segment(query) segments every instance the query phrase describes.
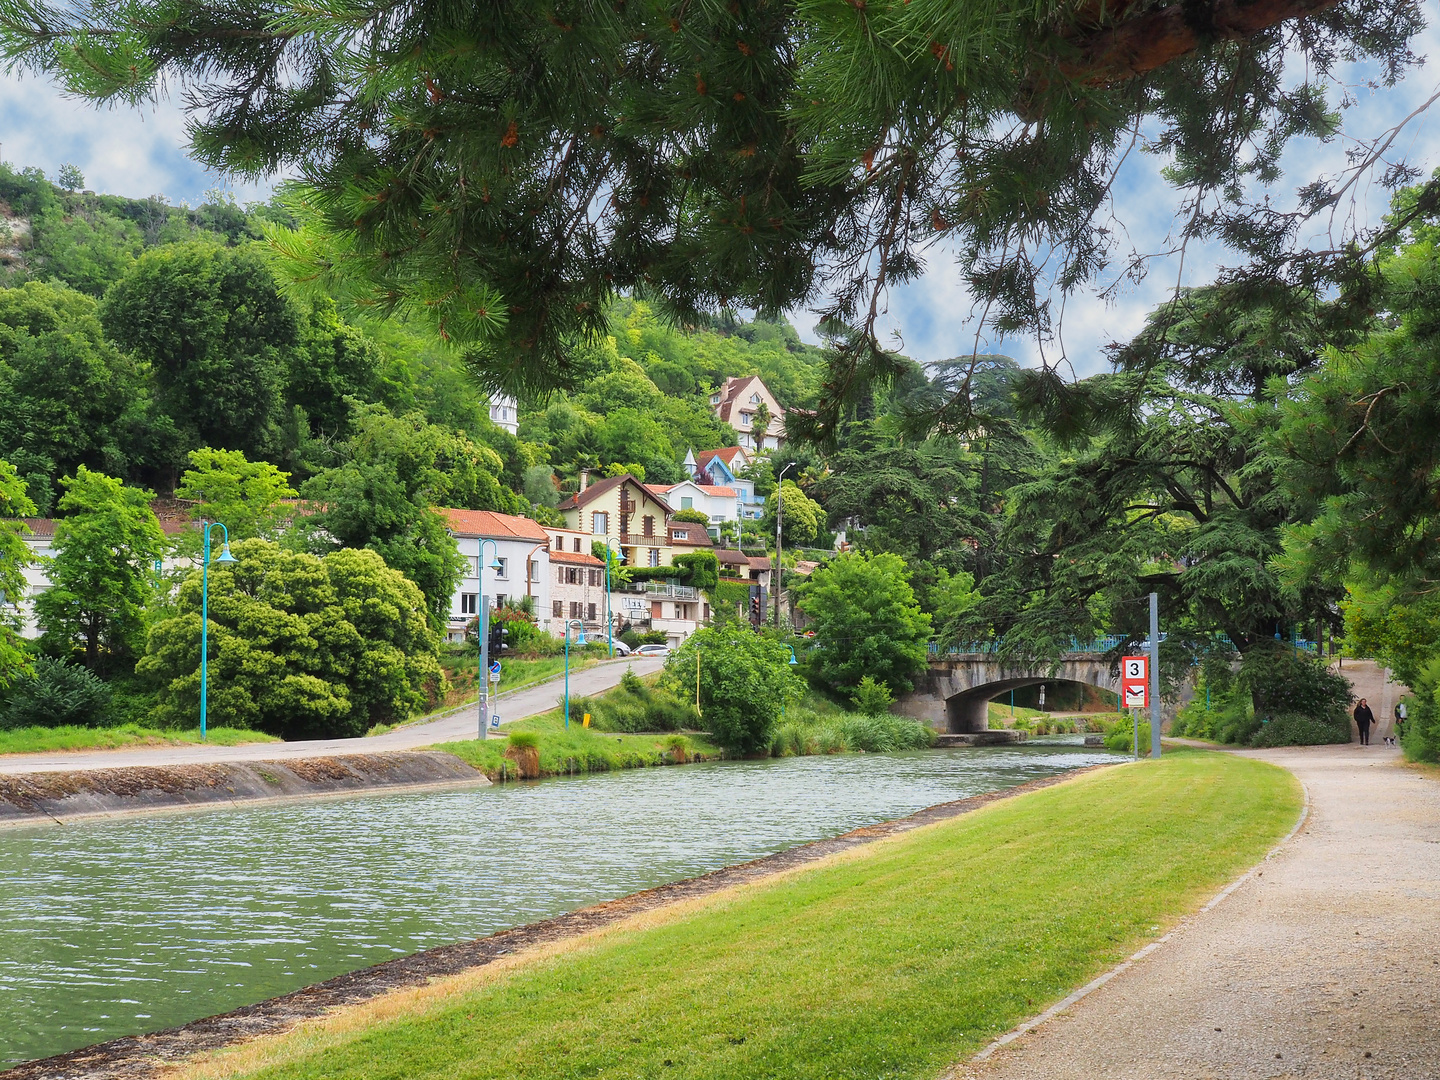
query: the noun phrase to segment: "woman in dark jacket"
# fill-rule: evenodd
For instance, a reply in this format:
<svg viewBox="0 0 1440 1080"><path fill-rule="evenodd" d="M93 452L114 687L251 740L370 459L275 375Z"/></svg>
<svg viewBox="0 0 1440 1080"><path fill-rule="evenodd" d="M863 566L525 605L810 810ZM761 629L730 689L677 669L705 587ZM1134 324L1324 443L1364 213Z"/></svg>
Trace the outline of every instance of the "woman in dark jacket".
<svg viewBox="0 0 1440 1080"><path fill-rule="evenodd" d="M1359 730L1361 745L1369 745L1369 732L1374 719L1373 713L1369 707L1366 699L1362 698L1354 709L1353 715Z"/></svg>

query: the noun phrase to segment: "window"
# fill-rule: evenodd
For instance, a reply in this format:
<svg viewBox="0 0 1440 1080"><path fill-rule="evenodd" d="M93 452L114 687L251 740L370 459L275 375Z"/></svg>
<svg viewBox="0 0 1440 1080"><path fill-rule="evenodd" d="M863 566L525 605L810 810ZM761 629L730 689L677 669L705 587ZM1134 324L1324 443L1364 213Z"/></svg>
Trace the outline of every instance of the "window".
<svg viewBox="0 0 1440 1080"><path fill-rule="evenodd" d="M566 568L562 566L557 566L557 584L564 584L565 580Z"/></svg>
<svg viewBox="0 0 1440 1080"><path fill-rule="evenodd" d="M594 512L592 515L592 533L595 535L608 535L608 514L604 512Z"/></svg>
<svg viewBox="0 0 1440 1080"><path fill-rule="evenodd" d="M474 593L462 593L460 597L460 610L462 615L473 615L477 613L477 603L478 595Z"/></svg>
<svg viewBox="0 0 1440 1080"><path fill-rule="evenodd" d="M582 606L580 602L572 601L570 604L570 619L578 619L582 618Z"/></svg>
<svg viewBox="0 0 1440 1080"><path fill-rule="evenodd" d="M588 585L599 587L602 583L602 570L591 568L588 574Z"/></svg>
<svg viewBox="0 0 1440 1080"><path fill-rule="evenodd" d="M474 577L478 577L480 573L480 557L466 557L469 564L467 571L467 576Z"/></svg>
<svg viewBox="0 0 1440 1080"><path fill-rule="evenodd" d="M693 497L681 497L681 509L686 510L693 509Z"/></svg>
<svg viewBox="0 0 1440 1080"><path fill-rule="evenodd" d="M497 606L503 606L507 599L506 594L497 594L495 600Z"/></svg>
<svg viewBox="0 0 1440 1080"><path fill-rule="evenodd" d="M508 558L497 558L495 560L499 567L496 571L496 577L499 579L507 579L508 575Z"/></svg>
<svg viewBox="0 0 1440 1080"><path fill-rule="evenodd" d="M674 529L672 531L674 540L688 540L688 530L682 529Z"/></svg>
<svg viewBox="0 0 1440 1080"><path fill-rule="evenodd" d="M742 411L740 414L740 419L742 426L750 427L753 417L753 413Z"/></svg>
<svg viewBox="0 0 1440 1080"><path fill-rule="evenodd" d="M564 551L564 536L557 535L554 539L554 546L556 551Z"/></svg>
<svg viewBox="0 0 1440 1080"><path fill-rule="evenodd" d="M580 584L580 572L578 568L572 567L567 568L566 584Z"/></svg>
<svg viewBox="0 0 1440 1080"><path fill-rule="evenodd" d="M581 553L581 538L577 536L573 540L573 549L574 553Z"/></svg>
<svg viewBox="0 0 1440 1080"><path fill-rule="evenodd" d="M757 393L752 393L749 401L753 404L759 404L762 400L761 396Z"/></svg>
<svg viewBox="0 0 1440 1080"><path fill-rule="evenodd" d="M711 404L718 404L721 399L721 394L718 392L711 394L710 400Z"/></svg>
<svg viewBox="0 0 1440 1080"><path fill-rule="evenodd" d="M648 565L651 567L658 567L660 564L660 553L659 549L650 548L649 551L649 558Z"/></svg>
<svg viewBox="0 0 1440 1080"><path fill-rule="evenodd" d="M654 515L649 515L642 518L643 534L646 537L653 537L654 533Z"/></svg>
<svg viewBox="0 0 1440 1080"><path fill-rule="evenodd" d="M557 618L563 618L563 602L560 600L552 600L552 617Z"/></svg>
<svg viewBox="0 0 1440 1080"><path fill-rule="evenodd" d="M710 605L707 603L702 606L703 610L703 619L708 622L711 617Z"/></svg>
<svg viewBox="0 0 1440 1080"><path fill-rule="evenodd" d="M593 603L589 603L587 609L588 612L587 617L589 621L595 621L597 616L597 606Z"/></svg>
<svg viewBox="0 0 1440 1080"><path fill-rule="evenodd" d="M540 579L540 565L538 560L530 560L528 564L529 580L537 583Z"/></svg>

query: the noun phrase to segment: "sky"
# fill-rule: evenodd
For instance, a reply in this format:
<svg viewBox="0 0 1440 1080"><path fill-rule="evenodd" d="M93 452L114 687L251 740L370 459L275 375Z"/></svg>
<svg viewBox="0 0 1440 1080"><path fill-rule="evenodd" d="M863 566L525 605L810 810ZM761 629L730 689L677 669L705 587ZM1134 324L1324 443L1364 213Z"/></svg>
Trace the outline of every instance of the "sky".
<svg viewBox="0 0 1440 1080"><path fill-rule="evenodd" d="M199 204L212 188L228 190L241 202L269 197L270 185L231 183L210 173L187 156L183 113L173 99L143 109L101 109L64 97L45 80L0 76L0 158L16 167L37 166L52 178L62 163L78 165L93 191L141 198L162 193L174 203ZM881 339L921 362L931 362L969 353L976 346L974 317L969 297L946 250L930 249L925 276L891 293ZM1144 281L1104 303L1092 294L1077 294L1068 301L1063 328L1065 351L1077 376L1104 370L1104 345L1131 337L1142 326L1146 313L1168 296L1176 283L1177 263L1157 259ZM1160 175L1164 162L1152 155L1132 153L1115 186L1117 209L1137 250L1162 250L1175 223L1170 213L1178 200ZM1375 72L1354 66L1342 75L1359 101L1344 117L1345 132L1370 137L1398 123L1440 89L1440 64L1416 67L1396 89L1372 91L1363 84ZM1322 172L1339 173L1354 142L1343 137L1328 144L1296 141L1285 154L1285 177L1271 191L1282 203L1293 198L1294 187ZM1428 172L1440 164L1440 108L1440 103L1407 126L1392 150ZM1191 247L1185 259L1185 284L1204 284L1224 262L1224 251ZM1040 362L1040 348L1031 340L996 340L980 336L980 352L1003 352L1028 365ZM1376 222L1388 206L1388 193L1373 185L1359 187L1354 210L1361 224ZM1422 56L1440 55L1440 30L1432 26L1416 41L1413 51ZM803 339L816 341L813 316L801 310L790 314Z"/></svg>

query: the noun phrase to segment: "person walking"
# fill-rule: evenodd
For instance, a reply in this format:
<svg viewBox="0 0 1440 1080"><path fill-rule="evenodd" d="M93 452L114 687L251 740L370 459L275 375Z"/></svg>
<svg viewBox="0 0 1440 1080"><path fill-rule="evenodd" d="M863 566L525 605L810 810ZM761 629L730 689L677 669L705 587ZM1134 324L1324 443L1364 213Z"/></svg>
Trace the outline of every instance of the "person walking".
<svg viewBox="0 0 1440 1080"><path fill-rule="evenodd" d="M1403 735L1403 726L1408 718L1408 706L1402 701L1396 706L1393 733L1388 741L1392 745L1398 746L1398 741Z"/></svg>
<svg viewBox="0 0 1440 1080"><path fill-rule="evenodd" d="M1374 715L1365 698L1361 698L1354 710L1353 715L1359 731L1361 745L1369 745L1369 736L1370 728L1374 720Z"/></svg>

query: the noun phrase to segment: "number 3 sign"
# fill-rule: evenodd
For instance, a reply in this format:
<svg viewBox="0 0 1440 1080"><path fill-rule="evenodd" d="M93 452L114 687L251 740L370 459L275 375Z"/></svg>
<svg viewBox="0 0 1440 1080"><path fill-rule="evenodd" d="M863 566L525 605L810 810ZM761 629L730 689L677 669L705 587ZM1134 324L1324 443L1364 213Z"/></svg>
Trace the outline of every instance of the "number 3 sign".
<svg viewBox="0 0 1440 1080"><path fill-rule="evenodd" d="M1122 658L1121 688L1122 706L1126 708L1145 708L1148 703L1148 658L1144 656L1128 656Z"/></svg>

